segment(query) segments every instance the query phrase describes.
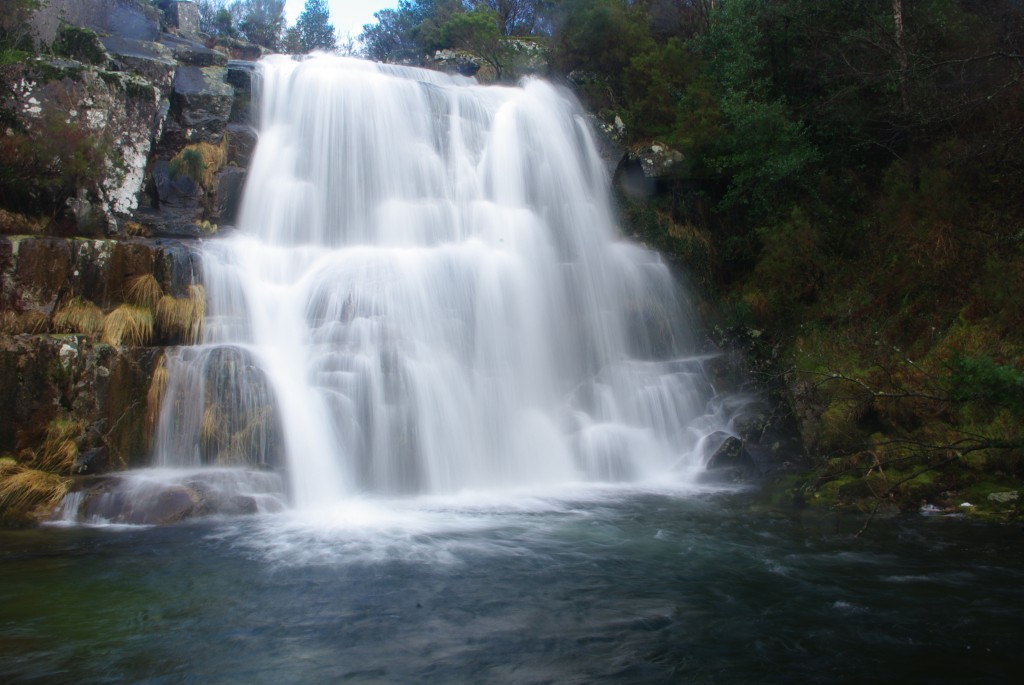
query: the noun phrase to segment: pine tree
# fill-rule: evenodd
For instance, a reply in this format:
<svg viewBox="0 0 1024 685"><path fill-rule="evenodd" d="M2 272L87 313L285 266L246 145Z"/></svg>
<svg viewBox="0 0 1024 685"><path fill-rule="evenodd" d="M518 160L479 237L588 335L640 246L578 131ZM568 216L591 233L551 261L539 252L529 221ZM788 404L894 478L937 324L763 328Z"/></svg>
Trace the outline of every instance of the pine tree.
<svg viewBox="0 0 1024 685"><path fill-rule="evenodd" d="M299 34L299 42L302 52L307 53L315 49L334 50L337 46L334 28L329 22L329 11L325 0L306 0L305 6L296 23Z"/></svg>

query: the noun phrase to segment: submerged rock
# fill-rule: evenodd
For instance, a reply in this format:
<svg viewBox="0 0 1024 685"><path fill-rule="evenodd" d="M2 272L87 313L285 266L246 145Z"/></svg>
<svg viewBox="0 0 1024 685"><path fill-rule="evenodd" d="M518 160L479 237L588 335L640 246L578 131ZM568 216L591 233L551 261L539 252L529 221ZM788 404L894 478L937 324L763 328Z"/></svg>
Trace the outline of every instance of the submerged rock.
<svg viewBox="0 0 1024 685"><path fill-rule="evenodd" d="M199 516L224 515L245 515L283 511L284 490L282 480L275 473L221 469L213 469L202 471L178 471L150 469L95 477L80 478L73 483L71 490L54 514L51 520L86 523L110 523L136 525L168 524Z"/></svg>

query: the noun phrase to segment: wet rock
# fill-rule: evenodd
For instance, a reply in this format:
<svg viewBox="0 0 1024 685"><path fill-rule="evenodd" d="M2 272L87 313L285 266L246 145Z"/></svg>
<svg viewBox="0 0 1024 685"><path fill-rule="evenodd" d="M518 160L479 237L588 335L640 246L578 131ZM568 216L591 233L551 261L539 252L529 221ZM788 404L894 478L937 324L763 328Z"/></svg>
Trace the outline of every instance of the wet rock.
<svg viewBox="0 0 1024 685"><path fill-rule="evenodd" d="M55 516L66 521L103 522L139 525L167 524L198 516L223 515L236 516L283 510L283 483L278 475L268 472L216 469L197 471L174 471L154 469L144 469L108 475L79 477L73 481L70 493Z"/></svg>
<svg viewBox="0 0 1024 685"><path fill-rule="evenodd" d="M626 151L622 143L625 133L625 127L620 118L616 116L611 124L593 115L588 115L587 118L594 133L594 141L598 152L610 177L615 176L626 155Z"/></svg>
<svg viewBox="0 0 1024 685"><path fill-rule="evenodd" d="M707 463L705 473L702 479L705 482L718 482L731 483L746 482L757 479L760 475L760 470L740 439L730 435L722 443L714 453Z"/></svg>
<svg viewBox="0 0 1024 685"><path fill-rule="evenodd" d="M173 523L193 515L198 508L194 493L182 486L157 483L134 483L117 476L109 476L93 481L80 481L76 486L78 492L83 494L84 502L79 505L76 520L87 521L98 521L135 525L148 525Z"/></svg>
<svg viewBox="0 0 1024 685"><path fill-rule="evenodd" d="M109 454L109 450L104 447L98 447L81 452L76 459L72 470L74 474L88 475L100 473L106 470Z"/></svg>
<svg viewBox="0 0 1024 685"><path fill-rule="evenodd" d="M0 237L0 309L14 312L37 311L51 317L55 310L73 297L86 299L107 310L124 301L126 287L133 277L146 274L154 275L164 292L178 296L185 293L198 271L199 259L193 247L182 242L139 238L120 240L95 240L76 238L26 237Z"/></svg>
<svg viewBox="0 0 1024 685"><path fill-rule="evenodd" d="M229 122L229 130L232 125L244 124L248 126L253 122L252 91L252 78L256 63L251 61L233 60L228 63L227 81L234 90L234 97Z"/></svg>
<svg viewBox="0 0 1024 685"><path fill-rule="evenodd" d="M172 115L181 128L185 142L200 142L219 143L223 136L231 111L235 91L226 81L227 69L223 67L201 67L185 66L178 69L174 80L171 98L171 111Z"/></svg>
<svg viewBox="0 0 1024 685"><path fill-rule="evenodd" d="M247 170L239 167L226 167L217 173L217 211L215 219L220 223L233 225L237 222L245 181L247 174Z"/></svg>
<svg viewBox="0 0 1024 685"><path fill-rule="evenodd" d="M228 125L228 147L227 164L242 167L249 167L258 139L256 130L248 124L232 123Z"/></svg>

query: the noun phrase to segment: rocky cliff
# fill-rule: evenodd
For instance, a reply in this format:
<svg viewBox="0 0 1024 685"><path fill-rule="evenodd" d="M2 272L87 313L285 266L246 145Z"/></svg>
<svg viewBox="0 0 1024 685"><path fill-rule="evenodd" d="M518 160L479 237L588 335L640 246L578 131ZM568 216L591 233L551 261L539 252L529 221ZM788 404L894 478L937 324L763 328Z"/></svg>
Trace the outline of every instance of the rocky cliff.
<svg viewBox="0 0 1024 685"><path fill-rule="evenodd" d="M236 45L224 49L198 33L198 13L192 2L163 2L159 8L141 0L52 0L30 18L33 49L0 66L0 143L5 161L0 177L0 515L17 522L52 504L71 474L96 473L143 463L149 448L151 415L147 414L147 396L159 373L164 345L188 342L198 332L204 306L195 242L233 223L256 135L248 121L251 64L232 57L259 57L258 47Z"/></svg>

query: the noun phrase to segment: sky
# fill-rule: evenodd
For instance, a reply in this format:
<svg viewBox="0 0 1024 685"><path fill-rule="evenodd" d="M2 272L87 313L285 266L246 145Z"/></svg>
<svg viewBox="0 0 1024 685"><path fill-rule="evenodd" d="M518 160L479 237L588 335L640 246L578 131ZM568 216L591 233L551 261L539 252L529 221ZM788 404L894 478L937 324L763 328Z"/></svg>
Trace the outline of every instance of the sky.
<svg viewBox="0 0 1024 685"><path fill-rule="evenodd" d="M374 22L373 13L385 8L394 8L399 0L328 0L330 19L339 37L343 39L348 35L354 37L361 33L363 25ZM285 8L288 25L293 25L301 13L305 4L305 0L287 0Z"/></svg>

